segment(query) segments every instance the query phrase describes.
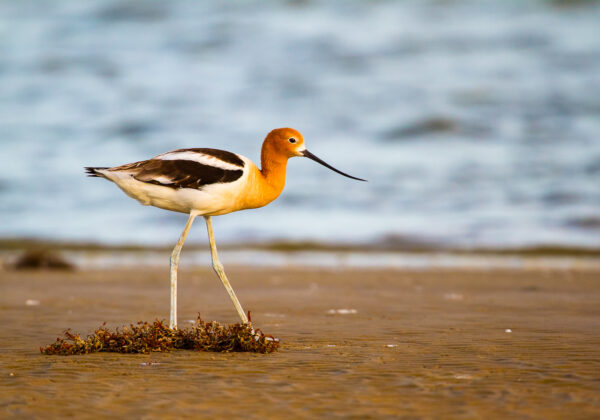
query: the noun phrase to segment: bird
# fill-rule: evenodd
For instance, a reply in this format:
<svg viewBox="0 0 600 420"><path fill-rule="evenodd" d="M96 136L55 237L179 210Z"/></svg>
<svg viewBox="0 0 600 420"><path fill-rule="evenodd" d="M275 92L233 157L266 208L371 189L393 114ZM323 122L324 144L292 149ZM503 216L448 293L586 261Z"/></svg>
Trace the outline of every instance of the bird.
<svg viewBox="0 0 600 420"><path fill-rule="evenodd" d="M161 154L150 159L113 167L84 167L88 176L104 178L116 184L123 192L143 205L148 205L167 210L188 214L188 220L170 256L170 309L169 328L177 329L177 274L181 250L195 218L202 215L205 220L208 235L213 269L225 287L243 324L249 324L248 317L244 311L226 275L218 256L211 218L241 210L263 207L276 199L284 189L288 159L295 157L306 157L346 177L361 181L366 181L338 170L307 150L302 134L295 129L286 127L272 130L266 135L261 148L261 169L248 158L228 151L211 148L191 148L175 150Z"/></svg>

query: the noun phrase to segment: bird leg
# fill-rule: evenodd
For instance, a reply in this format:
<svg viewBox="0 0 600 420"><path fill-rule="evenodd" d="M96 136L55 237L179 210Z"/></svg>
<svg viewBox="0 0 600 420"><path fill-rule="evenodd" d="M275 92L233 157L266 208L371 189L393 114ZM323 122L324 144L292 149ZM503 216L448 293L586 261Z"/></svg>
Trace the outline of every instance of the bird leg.
<svg viewBox="0 0 600 420"><path fill-rule="evenodd" d="M238 313L244 324L248 324L249 322L247 316L240 303L225 274L223 266L219 260L213 232L211 216L204 216L208 232L211 252L213 269L221 280L224 286L229 294Z"/></svg>
<svg viewBox="0 0 600 420"><path fill-rule="evenodd" d="M172 252L170 259L170 283L171 287L170 314L169 328L173 329L177 329L177 275L180 253L188 233L194 220L197 215L194 213L190 213L190 215L183 231L177 243Z"/></svg>

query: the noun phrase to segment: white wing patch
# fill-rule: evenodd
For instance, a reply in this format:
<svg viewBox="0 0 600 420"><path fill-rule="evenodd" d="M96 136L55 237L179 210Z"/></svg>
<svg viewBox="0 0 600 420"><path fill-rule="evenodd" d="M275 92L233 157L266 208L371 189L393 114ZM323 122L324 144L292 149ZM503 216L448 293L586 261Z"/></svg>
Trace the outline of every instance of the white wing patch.
<svg viewBox="0 0 600 420"><path fill-rule="evenodd" d="M152 180L160 183L166 185L170 184L173 184L173 180L170 178L166 176L160 176L152 178L154 179Z"/></svg>
<svg viewBox="0 0 600 420"><path fill-rule="evenodd" d="M185 160L194 161L202 164L227 170L241 170L240 166L235 165L221 160L213 156L202 153L190 151L186 151L182 152L168 152L157 156L153 159L170 160Z"/></svg>

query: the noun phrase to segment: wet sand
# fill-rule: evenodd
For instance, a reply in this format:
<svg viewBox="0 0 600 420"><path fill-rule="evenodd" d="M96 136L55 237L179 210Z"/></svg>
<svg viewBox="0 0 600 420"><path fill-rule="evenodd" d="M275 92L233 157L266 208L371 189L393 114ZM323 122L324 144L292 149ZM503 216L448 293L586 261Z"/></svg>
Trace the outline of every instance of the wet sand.
<svg viewBox="0 0 600 420"><path fill-rule="evenodd" d="M227 270L244 308L251 310L255 326L282 339L281 351L269 355L178 352L146 355L96 354L81 356L42 356L38 348L53 341L66 327L86 334L105 321L111 326L168 316L168 270L116 270L61 272L22 272L0 271L0 417L56 417L129 416L137 418L212 418L226 416L254 418L312 418L316 417L397 418L600 418L600 271L546 270L441 271L250 269L238 267ZM218 279L208 270L181 270L179 297L180 325L195 318L199 311L206 320L237 322L235 311ZM351 309L357 313L330 314L331 309Z"/></svg>

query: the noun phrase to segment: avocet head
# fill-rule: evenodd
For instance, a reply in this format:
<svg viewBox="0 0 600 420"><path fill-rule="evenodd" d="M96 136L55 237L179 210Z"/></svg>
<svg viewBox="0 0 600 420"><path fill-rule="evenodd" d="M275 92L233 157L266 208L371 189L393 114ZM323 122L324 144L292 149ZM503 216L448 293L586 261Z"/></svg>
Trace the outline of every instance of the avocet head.
<svg viewBox="0 0 600 420"><path fill-rule="evenodd" d="M278 154L286 156L288 158L296 156L302 156L302 153L306 148L304 144L304 140L302 134L296 130L291 128L279 128L271 131L267 136L265 140L265 145Z"/></svg>
<svg viewBox="0 0 600 420"><path fill-rule="evenodd" d="M266 147L278 154L283 155L289 158L297 156L306 157L342 175L355 180L366 181L366 180L349 175L333 167L316 156L307 150L304 141L302 134L296 130L291 128L279 128L271 131L266 138L263 147Z"/></svg>

